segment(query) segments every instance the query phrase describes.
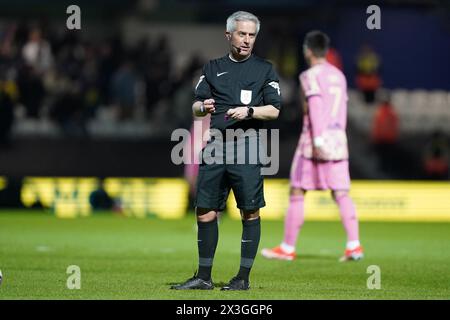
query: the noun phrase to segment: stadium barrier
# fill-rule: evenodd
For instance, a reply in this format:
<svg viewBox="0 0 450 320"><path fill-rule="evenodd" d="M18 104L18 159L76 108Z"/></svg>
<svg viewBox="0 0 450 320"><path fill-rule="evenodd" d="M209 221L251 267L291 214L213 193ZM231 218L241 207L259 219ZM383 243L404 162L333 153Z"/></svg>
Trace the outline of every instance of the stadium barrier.
<svg viewBox="0 0 450 320"><path fill-rule="evenodd" d="M156 217L166 219L176 219L184 217L187 213L188 199L188 185L185 180L178 178L110 178L102 179L90 177L73 178L57 177L27 177L22 180L21 201L25 207L34 207L38 204L43 207L52 209L56 216L63 218L71 218L89 216L94 212L90 200L92 194L100 188L113 198L116 206L124 215L132 217ZM406 181L354 181L350 193L354 200L360 221L450 221L450 184L446 182ZM264 188L267 206L261 210L262 218L269 220L283 220L288 204L289 184L288 179L266 179ZM339 220L339 212L328 191L310 191L305 200L306 220ZM231 192L227 205L230 218L239 219L239 211L236 207L235 199ZM0 190L7 185L7 178L0 178Z"/></svg>

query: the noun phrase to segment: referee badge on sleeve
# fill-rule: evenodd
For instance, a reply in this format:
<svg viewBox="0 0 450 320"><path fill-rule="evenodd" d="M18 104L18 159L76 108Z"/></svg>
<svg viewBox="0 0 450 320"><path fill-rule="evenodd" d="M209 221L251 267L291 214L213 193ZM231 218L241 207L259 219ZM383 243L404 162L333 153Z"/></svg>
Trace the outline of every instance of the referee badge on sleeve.
<svg viewBox="0 0 450 320"><path fill-rule="evenodd" d="M252 91L250 90L241 90L240 99L243 104L246 105L250 104L252 100Z"/></svg>

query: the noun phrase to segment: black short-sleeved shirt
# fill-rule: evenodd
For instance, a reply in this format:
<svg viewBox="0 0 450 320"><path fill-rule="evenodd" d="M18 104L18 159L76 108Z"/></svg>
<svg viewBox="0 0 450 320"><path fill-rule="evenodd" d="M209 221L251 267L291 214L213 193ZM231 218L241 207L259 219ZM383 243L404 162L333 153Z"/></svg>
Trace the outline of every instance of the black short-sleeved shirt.
<svg viewBox="0 0 450 320"><path fill-rule="evenodd" d="M278 77L271 63L252 54L248 59L240 62L233 61L228 55L208 62L203 68L202 74L195 88L195 100L202 101L212 98L215 100L216 111L211 114L211 128L222 130L230 128L239 128L246 129L251 128L258 129L263 127L263 121L254 119L239 121L224 117L229 109L241 106L251 106L255 108L259 106L268 105L273 105L276 109L281 109L281 97Z"/></svg>

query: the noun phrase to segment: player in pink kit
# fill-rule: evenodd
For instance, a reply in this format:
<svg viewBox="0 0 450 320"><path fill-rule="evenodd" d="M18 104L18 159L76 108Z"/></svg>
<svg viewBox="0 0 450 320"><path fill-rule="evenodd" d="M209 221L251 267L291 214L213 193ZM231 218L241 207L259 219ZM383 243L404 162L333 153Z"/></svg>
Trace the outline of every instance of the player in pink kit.
<svg viewBox="0 0 450 320"><path fill-rule="evenodd" d="M201 151L205 146L209 138L210 118L210 114L203 117L194 117L193 123L190 132L190 139L188 142L190 145L191 154L184 155L185 159L184 176L189 185L189 197L193 199L195 195L196 191L196 183L198 175L199 169L199 156Z"/></svg>
<svg viewBox="0 0 450 320"><path fill-rule="evenodd" d="M347 86L345 77L341 71L326 61L325 57L329 46L329 39L327 35L319 31L311 31L306 35L303 46L304 56L311 68L300 74L301 89L305 109L303 123L303 128L291 167L290 180L291 189L290 200L285 220L284 239L280 246L270 249L262 249L262 255L267 258L286 260L292 260L296 257L295 248L298 234L304 222L304 197L307 190L331 190L332 196L339 208L341 219L347 235L347 243L345 253L339 261L360 260L363 256L363 250L359 241L359 227L354 204L348 193L350 188L350 182L347 139L346 134L347 102Z"/></svg>

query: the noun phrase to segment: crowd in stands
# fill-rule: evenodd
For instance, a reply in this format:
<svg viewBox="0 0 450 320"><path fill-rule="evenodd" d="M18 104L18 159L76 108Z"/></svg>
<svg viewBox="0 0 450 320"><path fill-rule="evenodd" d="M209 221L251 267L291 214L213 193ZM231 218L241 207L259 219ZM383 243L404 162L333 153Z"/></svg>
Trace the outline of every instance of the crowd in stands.
<svg viewBox="0 0 450 320"><path fill-rule="evenodd" d="M117 34L99 42L83 39L75 32L57 32L53 30L27 24L13 23L0 27L0 97L2 121L0 134L5 142L8 138L9 129L16 118L39 119L46 118L58 124L64 134L79 136L87 135L86 124L88 120L94 117L100 108L114 108L114 120L120 121L136 117L136 109L139 105L145 110L144 114L149 120L158 113L157 109L162 100L178 98L174 93L188 84L191 90L192 76L202 65L200 58L194 56L185 69L178 73L173 70L172 54L167 40L164 36L154 39L144 38L132 47L125 46ZM186 121L176 125L190 126Z"/></svg>

